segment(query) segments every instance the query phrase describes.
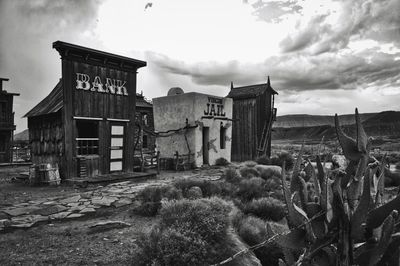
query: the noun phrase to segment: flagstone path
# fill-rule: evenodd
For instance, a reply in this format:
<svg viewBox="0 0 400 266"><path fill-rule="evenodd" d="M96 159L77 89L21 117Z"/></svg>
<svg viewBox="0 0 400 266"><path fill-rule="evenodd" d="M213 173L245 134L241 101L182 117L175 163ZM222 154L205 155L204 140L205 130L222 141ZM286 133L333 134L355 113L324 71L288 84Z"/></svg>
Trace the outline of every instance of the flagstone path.
<svg viewBox="0 0 400 266"><path fill-rule="evenodd" d="M161 179L151 179L141 182L127 181L109 184L103 187L101 186L89 191L81 193L72 193L68 196L47 198L20 203L10 207L0 208L0 232L11 229L20 228L29 228L42 222L50 222L54 220L62 220L75 219L95 214L100 208L114 207L116 208L127 205L132 204L138 192L148 186L157 186L169 184L175 179L172 178L165 178ZM211 171L186 173L180 177L199 177L209 179L219 179L222 171L215 169Z"/></svg>

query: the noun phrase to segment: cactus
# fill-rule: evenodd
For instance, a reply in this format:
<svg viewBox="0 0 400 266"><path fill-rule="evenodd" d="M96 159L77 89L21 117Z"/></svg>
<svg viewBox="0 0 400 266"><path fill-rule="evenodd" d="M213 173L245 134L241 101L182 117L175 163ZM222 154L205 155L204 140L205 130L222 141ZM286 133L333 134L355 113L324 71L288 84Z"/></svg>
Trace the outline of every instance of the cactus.
<svg viewBox="0 0 400 266"><path fill-rule="evenodd" d="M400 207L400 195L387 203L383 202L384 184L384 170L385 158L380 162L368 163L371 159L369 153L371 142L368 138L361 123L357 108L355 112L356 128L356 139L347 136L341 129L337 115L335 115L335 124L337 137L345 156L349 163L345 172L336 170L330 171L323 168L319 155L316 156L317 172L308 160L305 167L306 179L300 176L300 166L302 158L303 146L300 151L290 181L290 188L287 183L284 166L282 172L282 182L287 208L287 220L292 232L284 236L278 237L276 241L282 248L286 261L280 261L279 265L369 265L389 265L388 263L399 260L400 233L396 232L396 224ZM307 186L312 186L313 190L306 190ZM305 180L309 181L308 185Z"/></svg>

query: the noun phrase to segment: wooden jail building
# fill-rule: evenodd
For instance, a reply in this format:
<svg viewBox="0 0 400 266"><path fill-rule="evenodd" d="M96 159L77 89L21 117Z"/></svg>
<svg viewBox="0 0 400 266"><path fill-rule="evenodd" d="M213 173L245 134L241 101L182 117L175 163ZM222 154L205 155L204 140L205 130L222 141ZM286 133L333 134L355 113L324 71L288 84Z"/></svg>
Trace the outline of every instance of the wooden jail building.
<svg viewBox="0 0 400 266"><path fill-rule="evenodd" d="M114 172L133 173L134 165L135 119L136 89L137 72L139 68L146 66L146 62L104 52L59 41L55 41L53 46L61 56L61 63L62 77L51 93L25 115L28 119L29 136L30 140L32 161L35 164L48 163L59 166L61 178L89 177L107 174Z"/></svg>
<svg viewBox="0 0 400 266"><path fill-rule="evenodd" d="M267 83L261 84L238 87L234 87L231 82L231 89L227 97L233 98L233 117L232 140L232 152L231 157L232 161L241 161L252 160L264 155L271 156L271 133L273 121L276 121L276 108L274 108L274 95L278 94L271 86L269 76Z"/></svg>
<svg viewBox="0 0 400 266"><path fill-rule="evenodd" d="M3 89L3 81L8 81L9 79L4 78L0 78L0 163L8 163L12 162L12 149L13 137L14 131L16 127L14 124L13 99L14 96L19 96L19 93L10 93Z"/></svg>

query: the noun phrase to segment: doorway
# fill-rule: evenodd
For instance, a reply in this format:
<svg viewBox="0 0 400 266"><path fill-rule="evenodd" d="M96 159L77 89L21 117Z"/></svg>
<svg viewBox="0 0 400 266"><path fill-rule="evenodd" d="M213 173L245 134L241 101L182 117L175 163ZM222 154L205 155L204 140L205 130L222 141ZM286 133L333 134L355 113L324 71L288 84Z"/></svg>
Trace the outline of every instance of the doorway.
<svg viewBox="0 0 400 266"><path fill-rule="evenodd" d="M123 167L123 158L124 136L124 126L122 125L111 125L111 135L110 156L110 172L121 171L122 171Z"/></svg>
<svg viewBox="0 0 400 266"><path fill-rule="evenodd" d="M209 164L209 127L203 127L202 134L202 138L203 156L203 164Z"/></svg>

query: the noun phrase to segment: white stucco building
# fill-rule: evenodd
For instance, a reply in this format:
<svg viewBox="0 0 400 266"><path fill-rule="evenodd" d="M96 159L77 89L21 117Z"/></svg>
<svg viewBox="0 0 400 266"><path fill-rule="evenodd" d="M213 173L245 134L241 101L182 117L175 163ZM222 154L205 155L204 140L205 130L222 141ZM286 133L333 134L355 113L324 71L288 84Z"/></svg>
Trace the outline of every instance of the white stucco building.
<svg viewBox="0 0 400 266"><path fill-rule="evenodd" d="M192 154L194 157L194 161L196 168L205 164L213 165L218 158L222 157L230 161L231 157L232 115L232 99L193 92L185 93L180 89L174 88L169 91L169 96L154 98L153 100L155 131L160 133L156 140L156 145L162 157L173 157L176 151L180 154Z"/></svg>

